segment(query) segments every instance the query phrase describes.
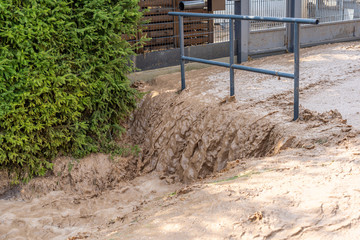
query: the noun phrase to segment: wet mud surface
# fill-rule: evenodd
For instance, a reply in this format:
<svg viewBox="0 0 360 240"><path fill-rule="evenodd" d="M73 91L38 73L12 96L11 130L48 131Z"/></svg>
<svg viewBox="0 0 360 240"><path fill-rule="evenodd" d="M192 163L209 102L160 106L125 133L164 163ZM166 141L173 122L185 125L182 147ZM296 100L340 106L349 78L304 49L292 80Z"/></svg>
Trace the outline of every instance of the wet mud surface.
<svg viewBox="0 0 360 240"><path fill-rule="evenodd" d="M147 172L156 171L165 176L173 176L183 182L188 183L197 179L206 177L225 168L228 162L237 160L274 155L287 148L298 148L314 146L315 140L323 138L329 142L340 141L348 135L352 128L346 122L338 111L331 111L320 114L302 108L302 118L295 122L291 121L292 106L283 103L281 98L268 99L264 102L250 105L238 102L235 97L228 97L210 102L196 102L191 89L178 94L174 93L162 94L155 96L149 94L134 117L134 121L131 125L130 133L143 148L143 155L138 165L140 171ZM304 132L308 134L300 134Z"/></svg>
<svg viewBox="0 0 360 240"><path fill-rule="evenodd" d="M360 180L360 92L359 88L360 44L352 42L301 49L300 120L292 121L293 99L292 80L283 79L239 71L235 75L235 97L229 97L229 78L227 69L214 67L186 72L187 89L179 93L180 73L158 76L151 84L140 84L148 93L133 116L129 124L128 137L143 149L138 158L113 158L103 154L92 155L78 161L68 158L60 158L56 160L53 174L43 178L33 179L28 185L11 189L6 174L0 174L0 239L350 239L357 239L360 234L360 190L358 184ZM245 65L287 72L292 72L292 54L249 61Z"/></svg>

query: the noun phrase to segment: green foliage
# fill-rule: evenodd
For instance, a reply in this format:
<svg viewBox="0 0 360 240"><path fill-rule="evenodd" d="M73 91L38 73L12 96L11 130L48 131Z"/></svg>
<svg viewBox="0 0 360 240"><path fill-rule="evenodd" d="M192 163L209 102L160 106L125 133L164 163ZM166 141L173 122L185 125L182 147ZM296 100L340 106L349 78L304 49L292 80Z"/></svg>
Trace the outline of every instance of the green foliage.
<svg viewBox="0 0 360 240"><path fill-rule="evenodd" d="M129 56L134 55L134 50L141 45L142 41L137 45L130 45L123 36L133 36L138 33L142 15L139 11L138 0L0 0L0 167L14 171L25 180L35 175L43 175L52 167L51 160L60 154L71 154L77 157L81 157L92 152L104 151L114 142L114 136L119 136L124 130L119 124L135 107L139 93L130 87L126 76L132 69Z"/></svg>

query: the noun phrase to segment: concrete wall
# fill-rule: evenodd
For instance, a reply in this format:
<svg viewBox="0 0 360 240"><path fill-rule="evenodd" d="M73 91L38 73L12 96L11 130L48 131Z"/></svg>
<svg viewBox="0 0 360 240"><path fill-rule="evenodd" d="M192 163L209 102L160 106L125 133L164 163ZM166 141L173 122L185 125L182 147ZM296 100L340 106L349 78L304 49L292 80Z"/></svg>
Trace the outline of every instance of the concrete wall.
<svg viewBox="0 0 360 240"><path fill-rule="evenodd" d="M300 41L302 47L311 46L334 42L360 40L360 19L353 20L320 24L318 25L303 25L300 32ZM286 28L279 28L275 29L251 32L249 38L249 55L251 56L259 54L268 54L274 52L285 51L287 44ZM180 49L169 49L171 50L151 52L133 57L134 66L142 70L147 70L178 65L180 64ZM229 57L229 45L228 41L223 43L216 43L199 46L194 46L185 48L185 55L195 57L206 59L212 59L225 57Z"/></svg>
<svg viewBox="0 0 360 240"><path fill-rule="evenodd" d="M317 25L309 26L311 25L303 26L300 32L300 41L302 46L311 46L326 43L344 41L358 40L360 37L360 20L350 20L346 21L327 23Z"/></svg>
<svg viewBox="0 0 360 240"><path fill-rule="evenodd" d="M151 52L132 57L132 59L136 68L143 70L148 70L158 68L173 66L180 64L180 49L170 49L168 50ZM229 45L228 41L223 43L215 43L195 46L185 47L185 55L195 57L206 59L212 59L225 57L229 56Z"/></svg>
<svg viewBox="0 0 360 240"><path fill-rule="evenodd" d="M286 28L278 28L274 29L270 29L268 30L256 31L250 32L249 43L249 55L260 54L266 52L276 51L281 50L286 50L286 44L287 46L286 39Z"/></svg>

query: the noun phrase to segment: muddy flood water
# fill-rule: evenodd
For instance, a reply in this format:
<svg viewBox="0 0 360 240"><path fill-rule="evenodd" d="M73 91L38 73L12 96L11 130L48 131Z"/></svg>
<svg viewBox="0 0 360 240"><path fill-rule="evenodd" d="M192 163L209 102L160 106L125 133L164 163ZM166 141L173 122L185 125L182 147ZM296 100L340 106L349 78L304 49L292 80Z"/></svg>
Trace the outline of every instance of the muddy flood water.
<svg viewBox="0 0 360 240"><path fill-rule="evenodd" d="M27 185L15 188L10 187L6 174L0 174L0 239L228 239L360 239L360 42L348 42L301 49L300 119L292 122L293 98L293 80L240 71L235 71L235 97L229 97L229 74L227 68L213 67L186 72L187 89L179 93L180 73L161 75L149 83L141 84L142 90L148 92L129 121L127 137L131 142L140 146L142 150L138 157L113 157L103 154L94 154L78 161L64 156L55 160L53 173L45 177L33 179ZM286 72L293 72L293 55L286 54L248 61L245 65Z"/></svg>

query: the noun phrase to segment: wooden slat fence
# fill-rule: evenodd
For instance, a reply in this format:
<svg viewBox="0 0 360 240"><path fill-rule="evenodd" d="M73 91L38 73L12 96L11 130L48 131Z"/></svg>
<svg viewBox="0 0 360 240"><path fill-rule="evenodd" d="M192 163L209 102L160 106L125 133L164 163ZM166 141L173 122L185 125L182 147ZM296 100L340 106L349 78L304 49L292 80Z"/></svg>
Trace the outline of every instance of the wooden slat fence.
<svg viewBox="0 0 360 240"><path fill-rule="evenodd" d="M160 50L164 50L179 47L178 29L179 27L177 17L169 16L167 12L174 11L180 11L178 7L180 0L140 0L139 4L142 11L147 10L144 14L144 18L150 22L143 26L143 34L152 39L141 49L140 48L139 53ZM213 25L214 21L210 19L192 18L184 18L185 46L205 44L214 42ZM209 13L206 9L202 10L192 10L189 12L194 12ZM128 39L131 41L141 38L138 35L136 39Z"/></svg>

